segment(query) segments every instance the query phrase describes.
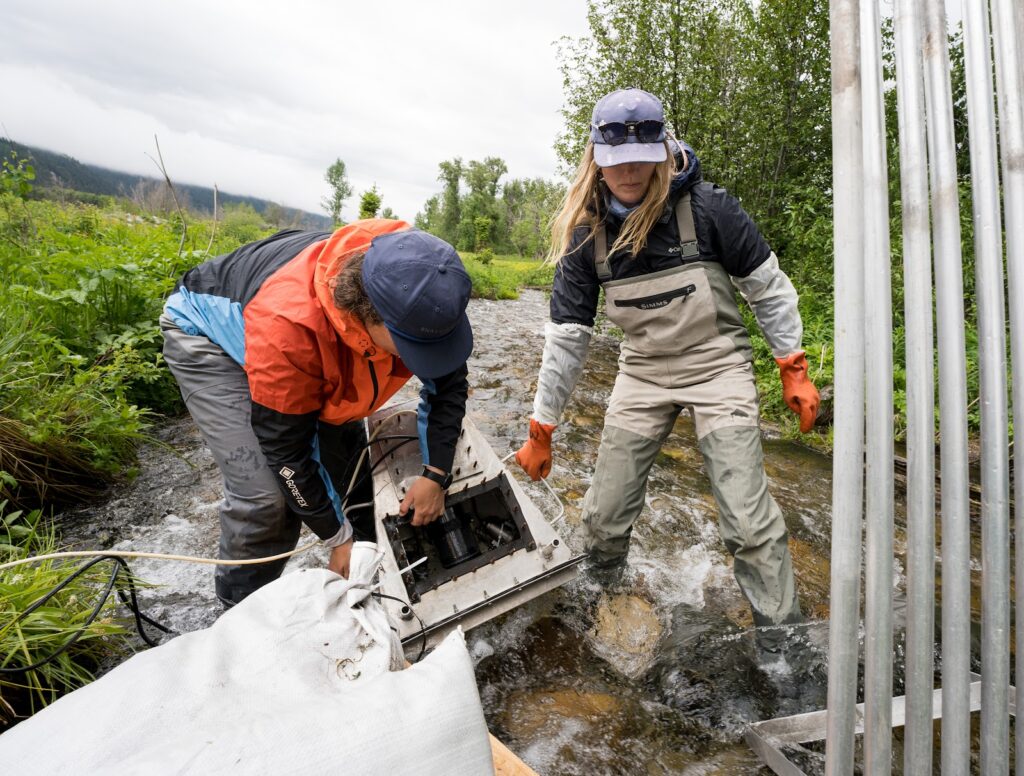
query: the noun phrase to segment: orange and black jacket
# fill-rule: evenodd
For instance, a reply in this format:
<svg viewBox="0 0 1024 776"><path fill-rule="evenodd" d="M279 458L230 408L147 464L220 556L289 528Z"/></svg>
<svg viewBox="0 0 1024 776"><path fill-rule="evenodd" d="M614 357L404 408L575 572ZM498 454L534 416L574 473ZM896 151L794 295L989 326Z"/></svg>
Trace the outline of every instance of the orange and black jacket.
<svg viewBox="0 0 1024 776"><path fill-rule="evenodd" d="M252 401L252 427L290 508L323 540L336 536L344 517L339 496L321 463L318 428L322 424L338 425L367 417L394 395L412 375L399 358L376 347L359 319L332 304L332 280L348 259L367 248L375 236L410 228L405 221L372 219L354 222L331 233L287 230L206 262L187 272L165 304L165 311L185 333L208 337L246 370ZM423 462L450 472L468 393L466 365L443 377L421 380L418 428Z"/></svg>

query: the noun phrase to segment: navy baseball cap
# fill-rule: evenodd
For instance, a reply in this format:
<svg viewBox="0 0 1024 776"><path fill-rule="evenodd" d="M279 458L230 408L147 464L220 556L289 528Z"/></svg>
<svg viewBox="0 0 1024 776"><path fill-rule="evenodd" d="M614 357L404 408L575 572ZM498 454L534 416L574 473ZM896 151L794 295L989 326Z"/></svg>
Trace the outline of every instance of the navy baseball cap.
<svg viewBox="0 0 1024 776"><path fill-rule="evenodd" d="M611 92L600 99L595 105L592 116L590 134L593 143L595 161L599 167L608 167L631 162L662 162L668 157L665 145L664 113L661 101L652 94L637 88L630 88ZM645 122L655 122L658 126Z"/></svg>
<svg viewBox="0 0 1024 776"><path fill-rule="evenodd" d="M472 330L465 310L470 296L472 283L455 250L449 243L421 230L411 229L386 234L375 237L365 255L362 270L362 281L367 295L390 333L403 363L420 378L432 379L449 374L466 362L472 350L473 342Z"/></svg>

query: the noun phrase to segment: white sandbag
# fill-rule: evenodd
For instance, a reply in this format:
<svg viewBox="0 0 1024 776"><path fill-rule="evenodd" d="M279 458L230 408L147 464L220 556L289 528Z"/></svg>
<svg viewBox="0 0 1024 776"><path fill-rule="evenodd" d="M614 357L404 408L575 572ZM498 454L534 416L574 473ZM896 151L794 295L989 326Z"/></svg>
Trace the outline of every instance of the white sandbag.
<svg viewBox="0 0 1024 776"><path fill-rule="evenodd" d="M288 774L292 773L377 774L493 774L490 745L472 667L461 631L453 633L422 662L405 671L401 646L381 604L369 596L375 560L375 546L356 547L350 581L324 569L298 570L257 591L205 630L187 634L135 656L95 682L68 695L0 736L0 771L13 774Z"/></svg>

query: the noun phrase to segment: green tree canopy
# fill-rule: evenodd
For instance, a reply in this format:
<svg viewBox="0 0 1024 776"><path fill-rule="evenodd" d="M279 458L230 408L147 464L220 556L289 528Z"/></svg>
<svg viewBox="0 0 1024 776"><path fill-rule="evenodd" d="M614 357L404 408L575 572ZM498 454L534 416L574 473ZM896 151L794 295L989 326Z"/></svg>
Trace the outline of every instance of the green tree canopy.
<svg viewBox="0 0 1024 776"><path fill-rule="evenodd" d="M376 218L380 209L382 200L375 183L372 188L364 192L361 196L359 214L359 219Z"/></svg>
<svg viewBox="0 0 1024 776"><path fill-rule="evenodd" d="M593 106L600 96L617 88L640 87L662 99L669 129L696 149L708 178L729 188L759 220L781 216L788 188L829 187L831 171L828 5L817 0L793 0L783 3L731 0L591 0L588 4L589 35L563 41L558 52L565 85L565 132L556 143L556 150L567 171L575 168L586 143Z"/></svg>
<svg viewBox="0 0 1024 776"><path fill-rule="evenodd" d="M428 199L415 220L415 226L448 240L460 250L473 251L491 250L540 258L545 252L549 243L548 222L565 192L564 185L542 179L501 181L508 171L505 161L497 157L487 157L482 161L472 160L464 164L459 157L439 164L439 179L444 185L444 190Z"/></svg>
<svg viewBox="0 0 1024 776"><path fill-rule="evenodd" d="M325 179L331 188L330 194L322 199L322 206L336 224L341 222L341 213L344 202L352 193L352 187L347 177L346 164L338 157L335 162L328 168L325 174Z"/></svg>
<svg viewBox="0 0 1024 776"><path fill-rule="evenodd" d="M435 227L437 236L453 244L457 242L459 226L461 220L460 183L463 173L462 162L461 158L457 157L449 161L440 162L438 180L444 184L439 207L440 222Z"/></svg>

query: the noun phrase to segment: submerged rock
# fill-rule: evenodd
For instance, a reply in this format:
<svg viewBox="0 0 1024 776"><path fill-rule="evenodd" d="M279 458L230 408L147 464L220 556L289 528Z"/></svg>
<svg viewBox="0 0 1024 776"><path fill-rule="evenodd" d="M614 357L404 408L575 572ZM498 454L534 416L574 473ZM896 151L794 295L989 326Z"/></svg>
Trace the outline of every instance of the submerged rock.
<svg viewBox="0 0 1024 776"><path fill-rule="evenodd" d="M629 594L602 594L598 602L590 634L594 651L624 676L635 679L643 675L654 661L664 628L652 604L638 596Z"/></svg>
<svg viewBox="0 0 1024 776"><path fill-rule="evenodd" d="M598 692L583 692L570 688L558 689L519 693L509 699L508 708L502 719L504 728L510 731L515 738L522 740L532 739L546 730L550 730L553 724L574 719L579 725L614 725L614 717L619 714L623 706L622 701L610 694Z"/></svg>

